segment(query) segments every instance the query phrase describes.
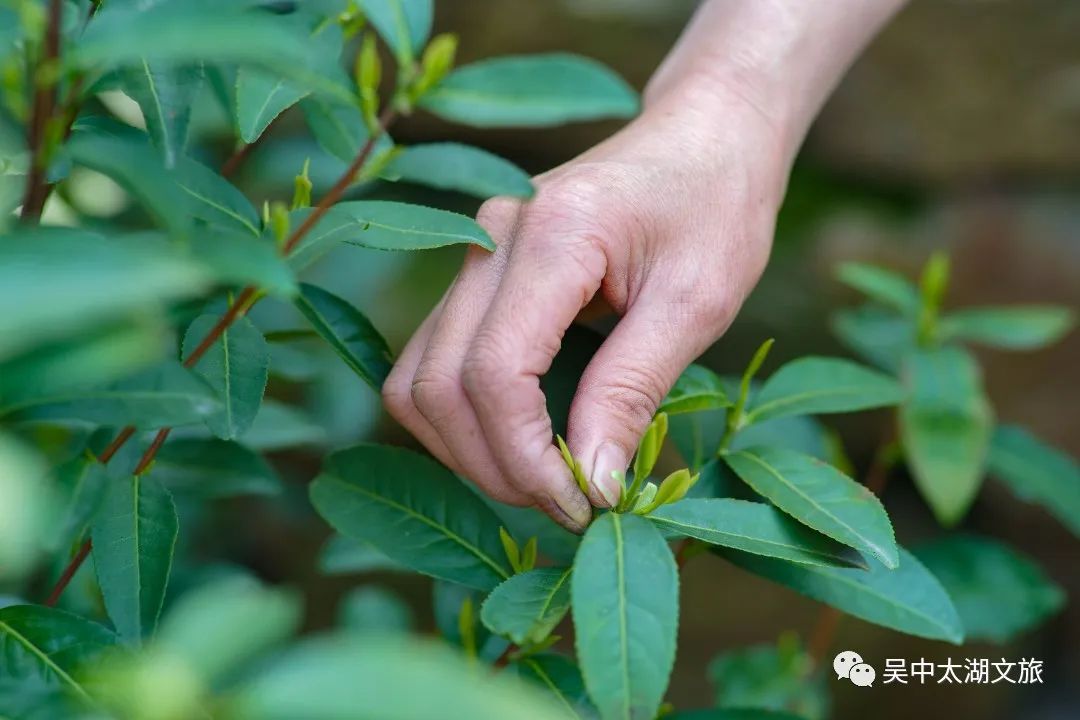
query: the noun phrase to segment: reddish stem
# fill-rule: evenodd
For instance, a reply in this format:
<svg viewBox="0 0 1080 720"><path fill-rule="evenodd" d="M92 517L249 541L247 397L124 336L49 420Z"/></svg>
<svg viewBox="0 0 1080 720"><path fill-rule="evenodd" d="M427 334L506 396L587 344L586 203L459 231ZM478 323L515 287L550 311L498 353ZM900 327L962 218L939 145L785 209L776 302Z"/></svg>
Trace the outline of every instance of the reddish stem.
<svg viewBox="0 0 1080 720"><path fill-rule="evenodd" d="M86 539L76 554L69 563L64 570L45 603L47 607L54 607L57 603L62 594L90 552L91 548L91 539Z"/></svg>
<svg viewBox="0 0 1080 720"><path fill-rule="evenodd" d="M31 154L31 163L20 218L25 221L39 219L48 195L46 134L53 117L57 93L57 81L51 77L42 77L44 71L55 72L60 50L60 32L62 20L62 0L50 0L49 10L44 39L43 53L33 78L35 85L31 118L28 128L28 144Z"/></svg>

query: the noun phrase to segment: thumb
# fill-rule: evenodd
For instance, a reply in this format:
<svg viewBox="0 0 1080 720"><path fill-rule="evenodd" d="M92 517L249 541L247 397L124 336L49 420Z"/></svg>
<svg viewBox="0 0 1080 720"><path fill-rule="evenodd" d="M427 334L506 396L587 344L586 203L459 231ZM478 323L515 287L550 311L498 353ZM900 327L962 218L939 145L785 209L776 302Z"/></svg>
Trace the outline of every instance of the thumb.
<svg viewBox="0 0 1080 720"><path fill-rule="evenodd" d="M621 490L619 481L612 477L612 471L625 472L641 438L660 404L682 372L715 338L711 330L716 326L685 307L671 301L640 298L599 349L585 370L570 408L567 431L570 450L579 459L590 482L590 500L597 506L613 506L618 501Z"/></svg>

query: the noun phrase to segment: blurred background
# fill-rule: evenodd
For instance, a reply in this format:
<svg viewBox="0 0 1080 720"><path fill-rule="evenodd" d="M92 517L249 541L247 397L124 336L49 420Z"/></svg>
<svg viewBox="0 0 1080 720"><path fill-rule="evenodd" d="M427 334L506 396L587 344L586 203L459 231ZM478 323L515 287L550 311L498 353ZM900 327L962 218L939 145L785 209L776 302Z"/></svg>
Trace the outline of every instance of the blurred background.
<svg viewBox="0 0 1080 720"><path fill-rule="evenodd" d="M932 250L945 249L953 258L953 278L946 306L1040 302L1080 307L1080 4L1074 0L914 0L882 34L847 76L817 121L794 170L769 269L729 333L702 360L721 373L738 372L763 338L778 338L764 373L804 353L845 355L829 332L829 312L856 300L832 278L839 261L860 260L884 264L914 277ZM835 649L854 649L880 670L871 691L827 678L836 718L907 718L920 711L966 718L1075 718L1080 697L1080 544L1044 513L989 482L962 527L1005 540L1033 557L1070 594L1070 603L1052 622L1005 647L973 643L962 649L909 637L852 619L842 620ZM696 7L692 0L450 0L437 3L436 29L461 35L461 61L520 52L567 50L597 57L641 89ZM278 502L235 500L206 511L190 541L193 561L222 558L253 568L269 581L302 587L309 599L309 628L331 624L343 592L372 582L398 591L412 609L419 628L431 628L431 586L426 579L386 574L322 577L314 561L329 529L307 509L305 483L317 472L318 454L292 451L274 456L289 482L291 497ZM719 651L774 641L783 630L810 635L821 606L705 556L690 564L684 575L679 660L669 699L681 708L712 704L708 662ZM399 256L347 247L314 268L319 282L366 310L397 351L455 275L461 256L456 250ZM1080 456L1080 334L1037 353L980 352L989 392L1001 421L1025 424L1049 443ZM303 400L312 413L311 439L341 446L368 437L407 445L412 441L380 411L376 396L334 358L291 353L277 344L271 393L281 399ZM452 139L480 145L538 173L566 161L614 131L617 124L596 123L551 130L478 132L419 116L405 120L393 133L400 143ZM947 658L1043 659L1045 686L882 685L884 657L942 661ZM341 171L303 134L299 118L286 116L272 128L276 140L255 150L238 179L254 199L289 197L292 176L310 155L317 185ZM894 477L883 499L906 546L941 533L903 475ZM833 421L857 470L864 471L886 426L887 414L862 414ZM368 191L474 213L475 200L402 185L385 185ZM286 309L267 302L256 309L256 320L266 329L299 327ZM201 131L210 136L222 121L209 100L198 112ZM68 197L67 203L101 208L106 196L97 184L91 198Z"/></svg>

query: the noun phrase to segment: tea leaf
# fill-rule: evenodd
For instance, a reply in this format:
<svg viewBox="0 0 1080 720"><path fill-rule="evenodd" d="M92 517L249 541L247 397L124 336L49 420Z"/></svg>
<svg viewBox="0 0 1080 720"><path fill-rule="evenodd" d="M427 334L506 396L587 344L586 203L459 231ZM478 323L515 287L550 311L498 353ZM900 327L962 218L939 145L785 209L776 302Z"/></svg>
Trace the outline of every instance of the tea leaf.
<svg viewBox="0 0 1080 720"><path fill-rule="evenodd" d="M777 447L759 446L729 453L723 457L733 471L754 490L800 522L863 553L877 557L889 568L897 565L897 553L891 524L880 502L868 489L822 461L796 452Z"/></svg>
<svg viewBox="0 0 1080 720"><path fill-rule="evenodd" d="M125 70L121 75L124 91L139 104L152 142L161 154L164 165L170 168L174 167L185 149L192 107L202 84L203 77L201 65L171 65L167 63L150 63L144 59Z"/></svg>
<svg viewBox="0 0 1080 720"><path fill-rule="evenodd" d="M62 489L64 500L56 545L60 548L71 548L82 539L103 501L110 479L106 466L84 455L67 462L57 470L57 484Z"/></svg>
<svg viewBox="0 0 1080 720"><path fill-rule="evenodd" d="M419 100L420 106L448 120L480 127L545 127L572 121L630 117L637 113L639 105L635 92L619 77L595 61L568 54L554 53L543 55L506 57L480 61L456 69Z"/></svg>
<svg viewBox="0 0 1080 720"><path fill-rule="evenodd" d="M204 419L208 427L217 437L227 440L238 439L251 427L258 412L267 381L269 364L269 351L263 334L246 318L241 318L231 325L199 360L194 368L218 394L222 404L221 411ZM187 358L220 320L219 316L207 314L195 319L186 331L183 342L183 357Z"/></svg>
<svg viewBox="0 0 1080 720"><path fill-rule="evenodd" d="M983 390L978 365L969 354L958 348L915 351L905 359L902 379L910 392L900 411L900 435L906 458L913 473L916 486L942 524L953 525L962 519L982 484L984 466L993 424L992 411Z"/></svg>
<svg viewBox="0 0 1080 720"><path fill-rule="evenodd" d="M831 324L832 331L844 346L869 363L892 373L898 372L903 356L915 347L915 325L910 319L902 318L885 309L875 305L864 305L857 308L838 311L832 316Z"/></svg>
<svg viewBox="0 0 1080 720"><path fill-rule="evenodd" d="M956 608L964 628L965 639L1006 643L1019 634L1036 627L1063 607L1066 598L1063 590L1051 581L1033 561L1011 548L990 538L961 534L944 537L913 550L915 555L944 587Z"/></svg>
<svg viewBox="0 0 1080 720"><path fill-rule="evenodd" d="M302 284L300 296L296 300L296 306L316 331L354 372L378 392L392 367L392 355L387 344L378 331L364 315L345 300L314 285Z"/></svg>
<svg viewBox="0 0 1080 720"><path fill-rule="evenodd" d="M660 450L666 437L668 428L668 418L666 414L660 412L653 419L643 434L638 446L633 463L634 479L633 484L627 494L629 499L634 499L637 489L653 470L659 455Z"/></svg>
<svg viewBox="0 0 1080 720"><path fill-rule="evenodd" d="M168 491L152 477L132 476L124 480L112 482L92 529L94 565L108 614L121 637L129 643L137 645L154 632L161 612L171 569L178 530L178 521L175 507Z"/></svg>
<svg viewBox="0 0 1080 720"><path fill-rule="evenodd" d="M814 667L814 661L793 636L783 634L775 645L760 645L728 651L718 656L709 664L708 674L716 690L716 709L698 717L691 713L686 714L685 720L790 720L797 718L823 720L829 716L829 696L825 681L825 673ZM778 711L796 711L797 716ZM676 714L674 718L683 718L684 714Z"/></svg>
<svg viewBox="0 0 1080 720"><path fill-rule="evenodd" d="M1040 505L1053 515L1075 535L1080 537L1080 471L1075 460L1064 452L1045 443L1021 427L1005 425L996 428L991 439L987 464L989 472L1008 487L1020 499Z"/></svg>
<svg viewBox="0 0 1080 720"><path fill-rule="evenodd" d="M673 505L662 506L648 516L649 520L663 530L682 536L695 538L707 543L804 564L843 567L864 566L853 553L842 545L789 519L785 515L769 505L734 499L690 498Z"/></svg>
<svg viewBox="0 0 1080 720"><path fill-rule="evenodd" d="M403 64L407 64L417 57L427 41L431 31L433 20L433 0L359 0L359 5L367 18Z"/></svg>
<svg viewBox="0 0 1080 720"><path fill-rule="evenodd" d="M384 179L395 181L402 180L441 189L462 192L484 199L495 196L504 195L526 198L531 197L534 191L528 174L508 161L481 149L457 143L446 142L415 145L407 147L393 158L381 174Z"/></svg>
<svg viewBox="0 0 1080 720"><path fill-rule="evenodd" d="M216 172L192 159L182 158L172 172L180 191L187 195L187 210L194 217L213 225L258 236L261 232L259 215L243 193Z"/></svg>
<svg viewBox="0 0 1080 720"><path fill-rule="evenodd" d="M481 606L481 620L491 632L505 636L520 646L542 642L547 637L570 609L570 576L572 571L568 568L543 568L517 574L495 588Z"/></svg>
<svg viewBox="0 0 1080 720"><path fill-rule="evenodd" d="M960 644L964 637L961 621L948 595L937 580L912 554L900 548L898 567L891 570L875 561L871 561L869 570L800 565L730 550L718 551L726 558L743 569L789 587L802 594L820 601L866 621L913 635Z"/></svg>
<svg viewBox="0 0 1080 720"><path fill-rule="evenodd" d="M861 263L844 263L839 267L837 275L840 281L863 293L872 299L898 311L905 315L914 317L920 305L919 293L915 286L903 276L883 268Z"/></svg>
<svg viewBox="0 0 1080 720"><path fill-rule="evenodd" d="M177 495L201 498L216 498L240 495L279 495L282 491L281 480L271 466L260 455L235 442L213 439L179 438L166 443L157 453L153 469L155 479Z"/></svg>
<svg viewBox="0 0 1080 720"><path fill-rule="evenodd" d="M369 543L357 540L341 535L333 535L323 548L319 557L319 570L326 574L366 573L380 571L405 571L404 567L393 561Z"/></svg>
<svg viewBox="0 0 1080 720"><path fill-rule="evenodd" d="M396 594L378 586L364 586L351 591L342 600L338 610L339 624L348 631L368 633L391 633L408 632L413 629L414 622L411 608Z"/></svg>
<svg viewBox="0 0 1080 720"><path fill-rule="evenodd" d="M783 366L766 381L751 403L746 419L749 423L791 415L847 412L897 404L903 399L903 389L893 378L846 360L820 357L806 357L791 362Z"/></svg>
<svg viewBox="0 0 1080 720"><path fill-rule="evenodd" d="M604 718L650 718L655 716L667 688L674 659L678 619L678 572L670 550L657 529L646 518L607 512L589 526L578 552L571 580L572 611L576 632L576 648L589 694Z"/></svg>
<svg viewBox="0 0 1080 720"><path fill-rule="evenodd" d="M298 290L295 274L289 264L278 253L275 245L265 239L235 232L218 230L213 232L200 233L193 237L188 245L188 252L205 264L217 279L224 283L239 285L254 285L267 292L281 297L290 298L296 295Z"/></svg>
<svg viewBox="0 0 1080 720"><path fill-rule="evenodd" d="M508 561L515 573L521 573L521 552L515 540L503 526L500 526L499 531L500 542L501 542Z"/></svg>
<svg viewBox="0 0 1080 720"><path fill-rule="evenodd" d="M300 103L301 110L319 146L328 153L348 164L352 163L370 136L369 131L361 111L353 105L332 103L322 98L310 97ZM376 142L369 159L368 163L392 147L392 141L383 133Z"/></svg>
<svg viewBox="0 0 1080 720"><path fill-rule="evenodd" d="M274 119L283 112L294 105L309 94L309 90L297 89L275 74L251 68L240 68L237 74L236 87L236 112L237 130L244 143L255 143Z"/></svg>
<svg viewBox="0 0 1080 720"><path fill-rule="evenodd" d="M585 720L591 720L596 717L596 711L588 698L580 670L569 658L552 653L541 653L520 658L509 666L522 679L534 683L548 691L553 695L569 717Z"/></svg>
<svg viewBox="0 0 1080 720"><path fill-rule="evenodd" d="M1075 313L1067 307L1034 305L975 308L966 309L947 314L940 319L939 334L942 341L956 340L1011 350L1035 350L1055 343L1071 331L1075 324Z"/></svg>
<svg viewBox="0 0 1080 720"><path fill-rule="evenodd" d="M490 590L513 574L498 539L499 521L492 511L449 471L431 459L404 449L377 445L359 445L349 449L331 454L326 460L323 472L311 485L310 494L316 509L341 533L370 543L390 558L419 572L482 590Z"/></svg>
<svg viewBox="0 0 1080 720"><path fill-rule="evenodd" d="M719 376L708 368L695 364L688 367L680 376L673 387L659 407L658 411L671 415L728 407L732 404L726 394Z"/></svg>

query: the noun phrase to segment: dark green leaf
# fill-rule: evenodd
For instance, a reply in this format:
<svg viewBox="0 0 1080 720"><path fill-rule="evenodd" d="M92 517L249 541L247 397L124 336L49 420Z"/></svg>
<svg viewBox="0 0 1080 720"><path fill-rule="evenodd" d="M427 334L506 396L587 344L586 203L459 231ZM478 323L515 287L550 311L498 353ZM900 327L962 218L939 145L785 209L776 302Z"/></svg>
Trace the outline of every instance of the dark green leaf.
<svg viewBox="0 0 1080 720"><path fill-rule="evenodd" d="M664 412L670 415L729 407L731 403L726 394L719 376L704 366L690 365L680 376L673 387L659 407L658 412Z"/></svg>
<svg viewBox="0 0 1080 720"><path fill-rule="evenodd" d="M990 472L999 480L1008 486L1016 496L1023 500L1041 505L1076 535L1080 537L1080 469L1074 459L1060 450L1048 445L1023 428L1016 426L998 426L992 436L987 464Z"/></svg>
<svg viewBox="0 0 1080 720"><path fill-rule="evenodd" d="M956 340L1013 350L1034 350L1055 343L1071 330L1075 322L1074 312L1065 306L1020 306L990 307L965 309L948 314L941 318L938 332L943 341Z"/></svg>
<svg viewBox="0 0 1080 720"><path fill-rule="evenodd" d="M912 320L900 317L876 305L865 305L858 308L839 311L833 315L831 324L833 332L844 345L868 362L890 372L898 371L904 355L915 347L915 326Z"/></svg>
<svg viewBox="0 0 1080 720"><path fill-rule="evenodd" d="M867 555L875 556L889 567L896 567L897 552L890 521L879 501L868 489L829 465L815 458L778 447L760 446L732 452L723 457L726 462L743 481L782 510L808 526Z"/></svg>
<svg viewBox="0 0 1080 720"><path fill-rule="evenodd" d="M327 342L349 367L375 390L379 391L392 366L392 355L386 342L367 318L344 299L313 285L303 284L295 304L319 335Z"/></svg>
<svg viewBox="0 0 1080 720"><path fill-rule="evenodd" d="M263 402L252 426L240 440L245 446L255 450L268 451L307 445L318 445L326 442L326 431L311 418L295 408L268 398Z"/></svg>
<svg viewBox="0 0 1080 720"><path fill-rule="evenodd" d="M591 524L576 556L571 582L572 605L577 652L590 696L604 718L651 718L655 716L665 694L674 660L678 620L678 571L668 546L656 528L641 516L606 513Z"/></svg>
<svg viewBox="0 0 1080 720"><path fill-rule="evenodd" d="M881 373L842 359L818 357L805 357L786 364L769 378L751 402L746 421L752 423L783 416L847 412L897 404L903 399L903 389L895 379Z"/></svg>
<svg viewBox="0 0 1080 720"><path fill-rule="evenodd" d="M311 97L303 100L299 105L319 146L328 153L348 164L352 163L371 136L360 110L356 106L329 102L321 98ZM383 133L377 140L368 161L391 148L393 142Z"/></svg>
<svg viewBox="0 0 1080 720"><path fill-rule="evenodd" d="M367 586L353 590L342 599L338 612L339 624L347 630L371 633L409 632L413 627L414 623L411 609L401 598L386 589L375 586Z"/></svg>
<svg viewBox="0 0 1080 720"><path fill-rule="evenodd" d="M185 149L191 112L195 97L201 87L203 77L201 65L172 65L165 63L152 63L144 60L127 68L122 74L123 91L140 105L150 139L159 150L165 167L174 167Z"/></svg>
<svg viewBox="0 0 1080 720"><path fill-rule="evenodd" d="M174 170L174 178L181 191L188 196L187 209L192 216L213 225L257 236L261 234L261 222L258 214L244 194L216 172L193 160L185 158L180 161Z"/></svg>
<svg viewBox="0 0 1080 720"><path fill-rule="evenodd" d="M419 101L421 106L445 119L480 127L516 126L539 127L555 125L570 121L632 117L638 110L638 99L633 90L611 70L592 60L568 54L556 53L544 55L504 57L481 61L457 69Z"/></svg>
<svg viewBox="0 0 1080 720"><path fill-rule="evenodd" d="M255 142L278 115L298 102L307 95L308 91L295 88L274 74L254 69L241 68L237 75L236 88L236 107L238 131L241 138L246 144Z"/></svg>
<svg viewBox="0 0 1080 720"><path fill-rule="evenodd" d="M919 294L914 285L903 276L880 267L859 263L843 263L838 270L838 278L844 283L860 291L872 299L906 315L913 316L918 310L920 303Z"/></svg>
<svg viewBox="0 0 1080 720"><path fill-rule="evenodd" d="M57 470L57 480L64 496L64 502L59 529L57 547L64 549L70 548L82 539L103 501L110 478L104 465L89 457L81 456L66 463Z"/></svg>
<svg viewBox="0 0 1080 720"><path fill-rule="evenodd" d="M154 477L172 492L181 495L207 498L226 497L236 495L276 495L282 491L281 480L267 462L260 456L238 443L214 439L180 438L167 443L158 451L153 468Z"/></svg>
<svg viewBox="0 0 1080 720"><path fill-rule="evenodd" d="M971 535L951 535L917 548L912 551L944 587L956 608L962 622L966 639L1006 643L1019 634L1037 626L1062 608L1066 599L1064 591L1050 580L1034 562L1008 546L988 538Z"/></svg>
<svg viewBox="0 0 1080 720"><path fill-rule="evenodd" d="M319 555L319 569L326 574L339 574L364 573L382 571L404 571L403 567L389 558L369 543L340 535L334 535L327 543Z"/></svg>
<svg viewBox="0 0 1080 720"><path fill-rule="evenodd" d="M253 285L272 294L284 297L293 297L298 291L295 275L289 263L279 255L275 246L265 238L258 238L242 233L218 230L210 232L195 234L187 248L194 257L198 257L219 281L239 285Z"/></svg>
<svg viewBox="0 0 1080 720"><path fill-rule="evenodd" d="M433 20L433 0L360 0L359 5L367 18L394 52L396 57L408 60L418 57L430 34Z"/></svg>
<svg viewBox="0 0 1080 720"><path fill-rule="evenodd" d="M804 564L847 567L864 565L843 546L791 520L769 505L734 499L698 499L690 498L659 508L647 517L662 529L682 536L695 538L704 542Z"/></svg>
<svg viewBox="0 0 1080 720"><path fill-rule="evenodd" d="M100 511L92 526L94 565L106 608L117 631L128 643L137 644L154 632L162 609L178 532L178 519L172 498L161 484L147 476L132 476L127 479L111 483Z"/></svg>
<svg viewBox="0 0 1080 720"><path fill-rule="evenodd" d="M722 555L743 569L789 587L800 593L830 605L858 618L912 635L960 644L963 640L962 624L949 597L938 581L906 550L900 549L898 568L891 570L872 559L869 570L798 565L774 559L727 550L721 551Z"/></svg>
<svg viewBox="0 0 1080 720"><path fill-rule="evenodd" d="M328 456L323 472L311 485L311 499L317 510L342 534L369 542L392 559L417 571L482 590L490 590L512 574L498 538L499 521L491 511L448 470L429 458L401 448L375 445L359 445Z"/></svg>
<svg viewBox="0 0 1080 720"><path fill-rule="evenodd" d="M223 408L218 413L208 416L205 420L210 429L216 436L226 440L240 438L252 425L260 406L268 377L269 351L263 334L245 317L232 324L199 360L194 368L218 394ZM183 344L183 356L187 358L220 320L219 316L206 314L195 319L185 334Z"/></svg>
<svg viewBox="0 0 1080 720"><path fill-rule="evenodd" d="M784 635L776 645L761 645L726 652L713 660L708 667L709 676L716 689L716 711L718 720L783 720L796 717L807 719L824 720L829 714L829 700L825 674L814 669L814 661L793 636ZM775 714L785 710L794 712L798 715ZM714 716L703 714L701 720L712 720Z"/></svg>
<svg viewBox="0 0 1080 720"><path fill-rule="evenodd" d="M963 518L981 486L993 421L992 410L982 388L981 375L975 360L961 348L945 348L917 351L908 356L904 363L903 378L909 394L900 411L900 435L906 458L914 476L915 483L940 523L951 526Z"/></svg>
<svg viewBox="0 0 1080 720"><path fill-rule="evenodd" d="M484 199L495 196L504 195L527 198L533 195L533 189L528 174L508 161L481 149L457 143L446 142L415 145L406 148L394 157L382 173L383 178L395 181L402 180L446 190L452 190L473 195Z"/></svg>
<svg viewBox="0 0 1080 720"><path fill-rule="evenodd" d="M519 645L542 642L547 637L570 609L570 568L541 568L515 575L495 588L483 603L481 610L481 620L491 632L505 636Z"/></svg>
<svg viewBox="0 0 1080 720"><path fill-rule="evenodd" d="M553 695L569 717L590 720L596 717L596 711L589 700L579 668L569 658L552 653L540 653L518 659L509 667L522 679L535 683Z"/></svg>

